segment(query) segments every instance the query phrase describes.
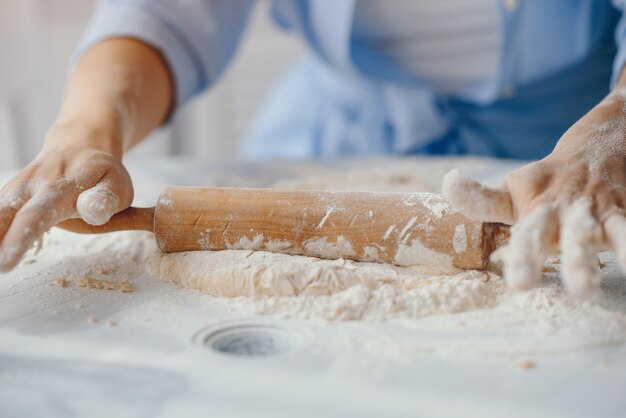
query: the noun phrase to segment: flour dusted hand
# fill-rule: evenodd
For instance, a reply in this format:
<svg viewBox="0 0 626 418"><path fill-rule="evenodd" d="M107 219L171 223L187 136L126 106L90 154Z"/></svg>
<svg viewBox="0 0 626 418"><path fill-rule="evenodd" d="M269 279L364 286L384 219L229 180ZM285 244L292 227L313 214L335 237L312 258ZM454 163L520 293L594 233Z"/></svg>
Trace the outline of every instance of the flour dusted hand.
<svg viewBox="0 0 626 418"><path fill-rule="evenodd" d="M504 272L508 285L514 289L529 289L540 280L544 258L560 251L562 258L562 278L565 286L571 294L581 297L591 297L599 291L598 252L607 249L615 250L622 270L626 272L626 219L623 212L626 207L626 87L616 89L565 133L551 154L539 161L530 164L508 174L501 188L493 189L464 177L457 171L450 172L444 179L443 193L455 208L471 218L492 222L514 224L509 244L504 249Z"/></svg>
<svg viewBox="0 0 626 418"><path fill-rule="evenodd" d="M107 39L92 46L77 62L70 76L57 120L46 136L42 151L30 164L0 191L0 271L7 271L15 267L24 253L49 229L59 222L74 217L81 217L85 222L95 225L104 224L117 212L127 208L133 199L133 190L130 178L121 161L124 152L140 142L153 130L165 121L172 103L173 87L167 64L156 49L136 39L123 37Z"/></svg>
<svg viewBox="0 0 626 418"><path fill-rule="evenodd" d="M25 252L48 230L61 221L78 216L90 224L102 224L107 222L113 214L129 206L133 197L133 190L130 178L121 162L121 158L109 152L94 148L87 145L93 142L91 137L103 134L93 131L82 125L56 125L50 130L41 153L21 172L0 190L0 270L7 271L15 267Z"/></svg>

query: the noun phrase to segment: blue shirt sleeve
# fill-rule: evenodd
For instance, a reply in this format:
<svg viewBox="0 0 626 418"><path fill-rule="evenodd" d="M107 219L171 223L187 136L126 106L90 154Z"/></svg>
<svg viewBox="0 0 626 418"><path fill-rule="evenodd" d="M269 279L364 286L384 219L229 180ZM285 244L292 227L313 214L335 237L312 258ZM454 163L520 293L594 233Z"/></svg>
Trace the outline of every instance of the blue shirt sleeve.
<svg viewBox="0 0 626 418"><path fill-rule="evenodd" d="M626 12L626 0L612 0L613 4L622 14L621 16L615 32L615 40L618 48L616 56L614 60L611 81L612 88L617 82L626 63Z"/></svg>
<svg viewBox="0 0 626 418"><path fill-rule="evenodd" d="M114 37L132 37L147 43L159 50L170 68L176 89L175 110L204 90L219 77L233 55L246 23L253 0L100 0L86 30L73 61L93 45L103 40Z"/></svg>

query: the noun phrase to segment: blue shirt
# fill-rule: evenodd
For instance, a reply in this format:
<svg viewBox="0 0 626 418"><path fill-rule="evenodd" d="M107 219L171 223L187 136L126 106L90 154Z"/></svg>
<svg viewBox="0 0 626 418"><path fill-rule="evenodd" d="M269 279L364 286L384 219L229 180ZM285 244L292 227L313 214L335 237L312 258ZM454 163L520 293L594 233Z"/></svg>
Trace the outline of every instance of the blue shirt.
<svg viewBox="0 0 626 418"><path fill-rule="evenodd" d="M290 70L269 97L250 134L245 153L254 157L302 158L384 154L469 154L528 159L541 158L551 151L559 137L580 117L604 97L626 61L626 23L622 14L626 1L592 0L523 0L502 2L502 58L496 78L476 89L459 94L442 95L417 77L396 67L371 45L354 36L353 21L356 0L274 0L272 10L274 19L283 29L299 33L313 52ZM159 49L170 66L176 86L176 108L181 106L216 82L235 51L250 12L253 0L101 0L78 51L83 51L98 41L115 36L135 36Z"/></svg>

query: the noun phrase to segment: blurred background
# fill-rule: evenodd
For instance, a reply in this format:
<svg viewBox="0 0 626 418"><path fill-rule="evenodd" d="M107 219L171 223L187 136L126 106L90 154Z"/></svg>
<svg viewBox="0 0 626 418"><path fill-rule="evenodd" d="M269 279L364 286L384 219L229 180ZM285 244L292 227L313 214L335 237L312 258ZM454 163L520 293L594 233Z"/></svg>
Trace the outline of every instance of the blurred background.
<svg viewBox="0 0 626 418"><path fill-rule="evenodd" d="M62 97L68 63L97 0L0 0L0 170L19 168L29 162L38 152L45 133L53 122ZM157 132L133 152L145 155L176 155L193 154L197 156L226 157L235 155L253 117L273 83L291 62L303 54L303 47L298 38L280 31L272 22L269 13L270 1L258 1L236 56L220 82L208 92L183 109L172 125Z"/></svg>

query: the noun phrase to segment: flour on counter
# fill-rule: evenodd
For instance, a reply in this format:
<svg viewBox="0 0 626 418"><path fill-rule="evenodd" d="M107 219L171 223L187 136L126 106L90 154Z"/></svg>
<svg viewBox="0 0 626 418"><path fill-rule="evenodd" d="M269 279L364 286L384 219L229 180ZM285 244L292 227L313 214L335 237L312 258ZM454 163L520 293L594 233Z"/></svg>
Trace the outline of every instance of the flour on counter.
<svg viewBox="0 0 626 418"><path fill-rule="evenodd" d="M500 275L490 272L462 271L451 268L448 255L425 253L423 248L407 247L400 257L427 257L440 259L439 268L404 267L344 260L323 260L307 257L248 251L198 252L165 255L155 254L148 263L152 272L180 285L218 296L228 297L233 308L250 314L323 321L371 321L372 327L385 323L385 332L378 329L369 336L362 328L339 325L343 348L356 348L398 358L412 358L424 354L448 354L455 355L473 353L500 355L547 353L626 341L626 304L614 302L615 295L607 292L603 298L593 302L576 300L567 295L557 278L559 259L551 259L544 274L548 281L543 285L524 293L509 293ZM278 186L290 188L339 189L372 190L419 191L424 182L407 174L379 173L369 175L363 173L279 182ZM467 245L467 230L457 226L454 235L453 249L462 252ZM615 264L609 262L607 268L612 283L621 283L621 277L615 274ZM387 237L394 230L404 227L389 226ZM398 327L398 334L389 333L389 327ZM359 183L366 178L371 184ZM385 181L376 181L378 175Z"/></svg>
<svg viewBox="0 0 626 418"><path fill-rule="evenodd" d="M64 288L69 286L70 282L65 279L61 278L56 280L52 283L55 284L57 286L62 287Z"/></svg>
<svg viewBox="0 0 626 418"><path fill-rule="evenodd" d="M75 291L78 298L89 294L101 298L140 298L145 290L142 286L129 295L75 288L76 281L85 278L119 282L126 279L134 286L134 280L147 270L178 285L207 293L194 295L155 279L154 286L162 286L172 304L168 308L168 317L174 318L191 296L211 307L226 305L239 316L260 315L305 320L312 324L321 324L330 333L337 352L353 353L352 348L398 359L414 359L422 355L457 355L504 356L525 360L538 353L553 353L626 341L626 287L614 261L604 254L602 269L602 295L595 301L580 301L567 295L558 279L559 259L552 259L544 273L542 286L523 293L509 293L499 275L489 272L452 270L443 264L440 268L407 267L342 260L326 260L242 249L219 252L158 253L152 235L144 232L122 232L98 236L83 236L54 229L46 238L45 246L37 257L31 250L17 270L4 277L12 282L11 292L31 293L32 304L58 309L52 302L57 294ZM90 306L79 299L68 304L64 309L81 310ZM455 231L458 249L463 246L463 233ZM401 180L412 188L420 180L410 181L402 173ZM289 248L289 242L271 242L277 248ZM106 321L108 313L99 313L102 325L113 326ZM36 282L45 285L30 290ZM83 312L82 322L92 312ZM242 246L253 245L253 237Z"/></svg>
<svg viewBox="0 0 626 418"><path fill-rule="evenodd" d="M16 270L0 275L0 279L5 283L3 296L7 298L15 294L21 294L25 306L35 306L44 311L49 306L51 311L59 312L59 307L54 304L60 299L78 299L64 306L64 310L80 310L88 306L81 299L90 297L121 298L128 300L128 292L136 291L135 279L145 274L144 264L148 255L156 252L156 245L152 234L132 231L98 235L87 235L75 234L58 229L54 229L44 236L45 245L38 255L34 250L29 250Z"/></svg>
<svg viewBox="0 0 626 418"><path fill-rule="evenodd" d="M107 290L118 290L124 293L129 293L134 291L132 284L127 280L116 281L99 279L91 278L82 278L75 281L78 287Z"/></svg>

